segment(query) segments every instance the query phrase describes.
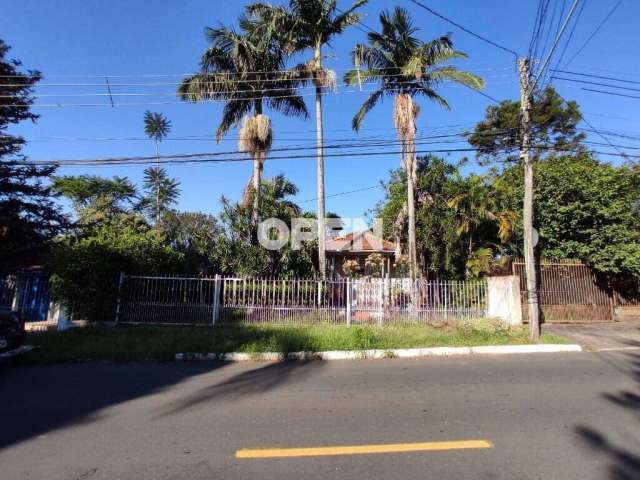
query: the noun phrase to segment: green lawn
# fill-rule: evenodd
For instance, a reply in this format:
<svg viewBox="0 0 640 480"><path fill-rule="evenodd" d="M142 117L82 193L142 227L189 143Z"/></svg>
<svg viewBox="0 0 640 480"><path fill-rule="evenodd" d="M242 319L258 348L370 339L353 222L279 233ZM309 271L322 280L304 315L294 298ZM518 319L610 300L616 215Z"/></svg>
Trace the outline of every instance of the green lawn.
<svg viewBox="0 0 640 480"><path fill-rule="evenodd" d="M18 363L47 363L97 361L120 362L149 361L171 361L178 352L194 353L225 352L278 352L379 349L448 346L508 345L529 343L527 329L505 330L485 321L474 324L468 323L459 328L443 327L439 328L410 326L403 327L325 326L301 327L217 327L137 326L104 327L100 326L77 328L63 332L29 333L27 344L37 346L34 350L18 357ZM543 334L542 343L568 343L564 338Z"/></svg>

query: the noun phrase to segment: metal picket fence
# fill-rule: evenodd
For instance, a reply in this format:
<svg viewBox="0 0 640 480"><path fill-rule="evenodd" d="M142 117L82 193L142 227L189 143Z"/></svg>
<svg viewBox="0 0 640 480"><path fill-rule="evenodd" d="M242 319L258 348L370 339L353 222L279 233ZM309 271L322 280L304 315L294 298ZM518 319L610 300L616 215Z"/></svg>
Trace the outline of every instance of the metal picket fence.
<svg viewBox="0 0 640 480"><path fill-rule="evenodd" d="M485 280L469 281L434 281L403 279L288 279L245 277L220 277L134 276L122 274L116 321L124 323L149 324L268 325L357 325L424 324L448 323L487 316L487 286Z"/></svg>

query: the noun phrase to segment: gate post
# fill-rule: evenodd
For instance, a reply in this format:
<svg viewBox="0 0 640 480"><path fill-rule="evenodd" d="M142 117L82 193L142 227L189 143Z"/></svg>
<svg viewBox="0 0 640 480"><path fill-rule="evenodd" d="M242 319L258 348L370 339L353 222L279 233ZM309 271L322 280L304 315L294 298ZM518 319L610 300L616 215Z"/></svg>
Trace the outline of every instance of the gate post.
<svg viewBox="0 0 640 480"><path fill-rule="evenodd" d="M501 277L487 277L487 315L491 318L497 318L504 322L510 326L517 326L522 325L522 313L520 293L520 280L518 276L505 276Z"/></svg>
<svg viewBox="0 0 640 480"><path fill-rule="evenodd" d="M120 320L121 310L121 300L122 288L124 281L125 276L124 271L120 273L118 288L117 301L116 310L115 321L116 325Z"/></svg>

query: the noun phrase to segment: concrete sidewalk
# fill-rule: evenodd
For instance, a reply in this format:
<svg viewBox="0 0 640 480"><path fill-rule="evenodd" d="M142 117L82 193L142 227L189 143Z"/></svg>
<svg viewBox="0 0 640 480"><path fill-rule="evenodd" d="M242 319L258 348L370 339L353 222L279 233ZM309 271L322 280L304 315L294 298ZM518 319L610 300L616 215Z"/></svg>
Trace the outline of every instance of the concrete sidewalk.
<svg viewBox="0 0 640 480"><path fill-rule="evenodd" d="M563 336L578 343L586 349L595 351L640 349L640 321L627 321L623 322L594 324L543 324L543 331Z"/></svg>

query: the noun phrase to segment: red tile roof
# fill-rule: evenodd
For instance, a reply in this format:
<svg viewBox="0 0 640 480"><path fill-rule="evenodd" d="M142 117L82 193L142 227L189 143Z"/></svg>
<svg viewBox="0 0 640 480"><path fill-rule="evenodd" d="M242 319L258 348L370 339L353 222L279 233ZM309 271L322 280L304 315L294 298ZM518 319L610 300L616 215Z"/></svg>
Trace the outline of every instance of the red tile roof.
<svg viewBox="0 0 640 480"><path fill-rule="evenodd" d="M371 231L362 231L347 234L339 237L327 239L325 248L327 252L356 251L385 252L394 252L395 248L394 242L387 241L375 236Z"/></svg>

